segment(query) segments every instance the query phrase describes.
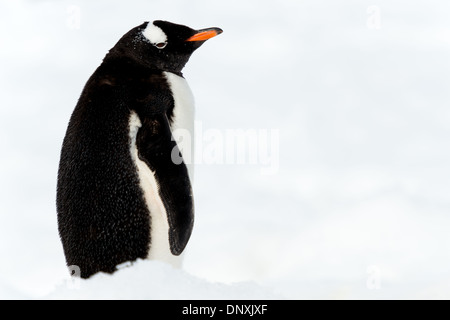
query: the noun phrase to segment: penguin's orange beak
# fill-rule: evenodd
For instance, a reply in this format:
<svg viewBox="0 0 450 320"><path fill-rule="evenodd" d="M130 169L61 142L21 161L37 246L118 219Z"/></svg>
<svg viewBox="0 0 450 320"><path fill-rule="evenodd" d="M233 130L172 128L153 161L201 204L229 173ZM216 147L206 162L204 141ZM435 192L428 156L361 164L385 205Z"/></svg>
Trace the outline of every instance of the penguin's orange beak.
<svg viewBox="0 0 450 320"><path fill-rule="evenodd" d="M187 41L205 41L222 33L223 31L222 29L218 28L206 28L208 29L204 29L198 30L198 32L186 40Z"/></svg>

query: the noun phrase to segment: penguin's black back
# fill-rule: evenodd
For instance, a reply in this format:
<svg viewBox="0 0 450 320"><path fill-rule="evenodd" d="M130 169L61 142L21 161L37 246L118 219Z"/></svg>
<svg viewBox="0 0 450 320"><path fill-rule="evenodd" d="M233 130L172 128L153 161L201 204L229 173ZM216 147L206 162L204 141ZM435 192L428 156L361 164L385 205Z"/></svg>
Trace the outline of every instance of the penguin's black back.
<svg viewBox="0 0 450 320"><path fill-rule="evenodd" d="M139 182L139 178L130 151L129 120L132 112L136 112L142 120L150 117L164 109L169 118L174 107L169 85L160 71L143 68L132 60L126 59L107 59L95 72L88 81L70 120L62 148L58 178L57 205L59 230L68 266L75 265L80 266L81 277L86 278L99 271L114 272L117 264L147 257L150 238L150 217Z"/></svg>

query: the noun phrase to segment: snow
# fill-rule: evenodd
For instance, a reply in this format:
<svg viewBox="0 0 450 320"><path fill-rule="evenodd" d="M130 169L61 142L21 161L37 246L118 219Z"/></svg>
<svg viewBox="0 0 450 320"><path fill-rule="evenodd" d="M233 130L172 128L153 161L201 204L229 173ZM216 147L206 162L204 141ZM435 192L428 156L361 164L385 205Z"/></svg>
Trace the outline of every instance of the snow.
<svg viewBox="0 0 450 320"><path fill-rule="evenodd" d="M181 1L69 1L4 0L0 5L0 206L0 299L116 299L268 299L280 297L288 299L450 299L450 214L450 128L450 24L448 17L450 2L442 0L424 1L306 0L209 2L205 0ZM112 275L100 274L75 286L69 279L56 226L55 193L59 154L67 123L83 86L106 53L126 31L144 22L160 19L185 24L193 28L220 27L224 33L210 40L192 56L184 72L195 97L197 128L203 129L203 159L196 159L194 192L196 208L195 227L180 271L157 261L140 261ZM257 142L256 159L249 153L255 145L245 140L246 162L228 161L225 157L232 147L224 143L230 130L265 132ZM271 132L278 133L279 145L270 143ZM263 158L265 147L274 152ZM207 161L219 158L221 148L224 161Z"/></svg>
<svg viewBox="0 0 450 320"><path fill-rule="evenodd" d="M200 278L191 275L180 269L175 268L163 262L146 260L139 260L132 264L127 264L114 274L99 273L87 280L76 278L68 279L56 287L55 291L44 298L49 299L67 299L71 300L78 299L90 299L95 300L120 299L183 300L209 299L214 300L280 299L279 295L274 294L270 289L251 283L228 284L218 283L212 283Z"/></svg>

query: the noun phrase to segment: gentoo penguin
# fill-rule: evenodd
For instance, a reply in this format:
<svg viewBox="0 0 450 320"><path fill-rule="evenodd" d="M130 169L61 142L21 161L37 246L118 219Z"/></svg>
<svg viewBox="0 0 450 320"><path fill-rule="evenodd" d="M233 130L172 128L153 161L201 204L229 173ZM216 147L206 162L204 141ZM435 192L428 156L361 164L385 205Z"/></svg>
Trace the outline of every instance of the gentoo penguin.
<svg viewBox="0 0 450 320"><path fill-rule="evenodd" d="M186 146L176 145L172 132L177 129L193 130L193 99L192 94L182 74L182 70L193 52L209 39L223 32L220 28L194 30L186 26L158 20L153 22L146 22L127 32L107 54L100 65L86 83L69 123L62 147L58 174L57 193L58 227L67 264L79 267L82 278L87 278L98 272L114 273L117 265L138 259L158 259L177 265L192 232L194 217L194 209L190 175L181 152ZM173 162L173 154L178 155Z"/></svg>

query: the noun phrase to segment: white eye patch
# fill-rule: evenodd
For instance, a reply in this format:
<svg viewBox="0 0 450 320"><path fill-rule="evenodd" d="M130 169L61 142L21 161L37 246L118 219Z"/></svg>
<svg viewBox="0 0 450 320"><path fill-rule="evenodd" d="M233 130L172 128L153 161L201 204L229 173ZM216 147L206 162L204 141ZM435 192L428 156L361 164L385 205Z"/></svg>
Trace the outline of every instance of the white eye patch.
<svg viewBox="0 0 450 320"><path fill-rule="evenodd" d="M162 29L156 26L152 23L149 23L144 31L142 32L145 38L147 39L153 44L159 48L161 49L166 46L165 45L163 46L160 44L167 43L167 36L163 31Z"/></svg>

